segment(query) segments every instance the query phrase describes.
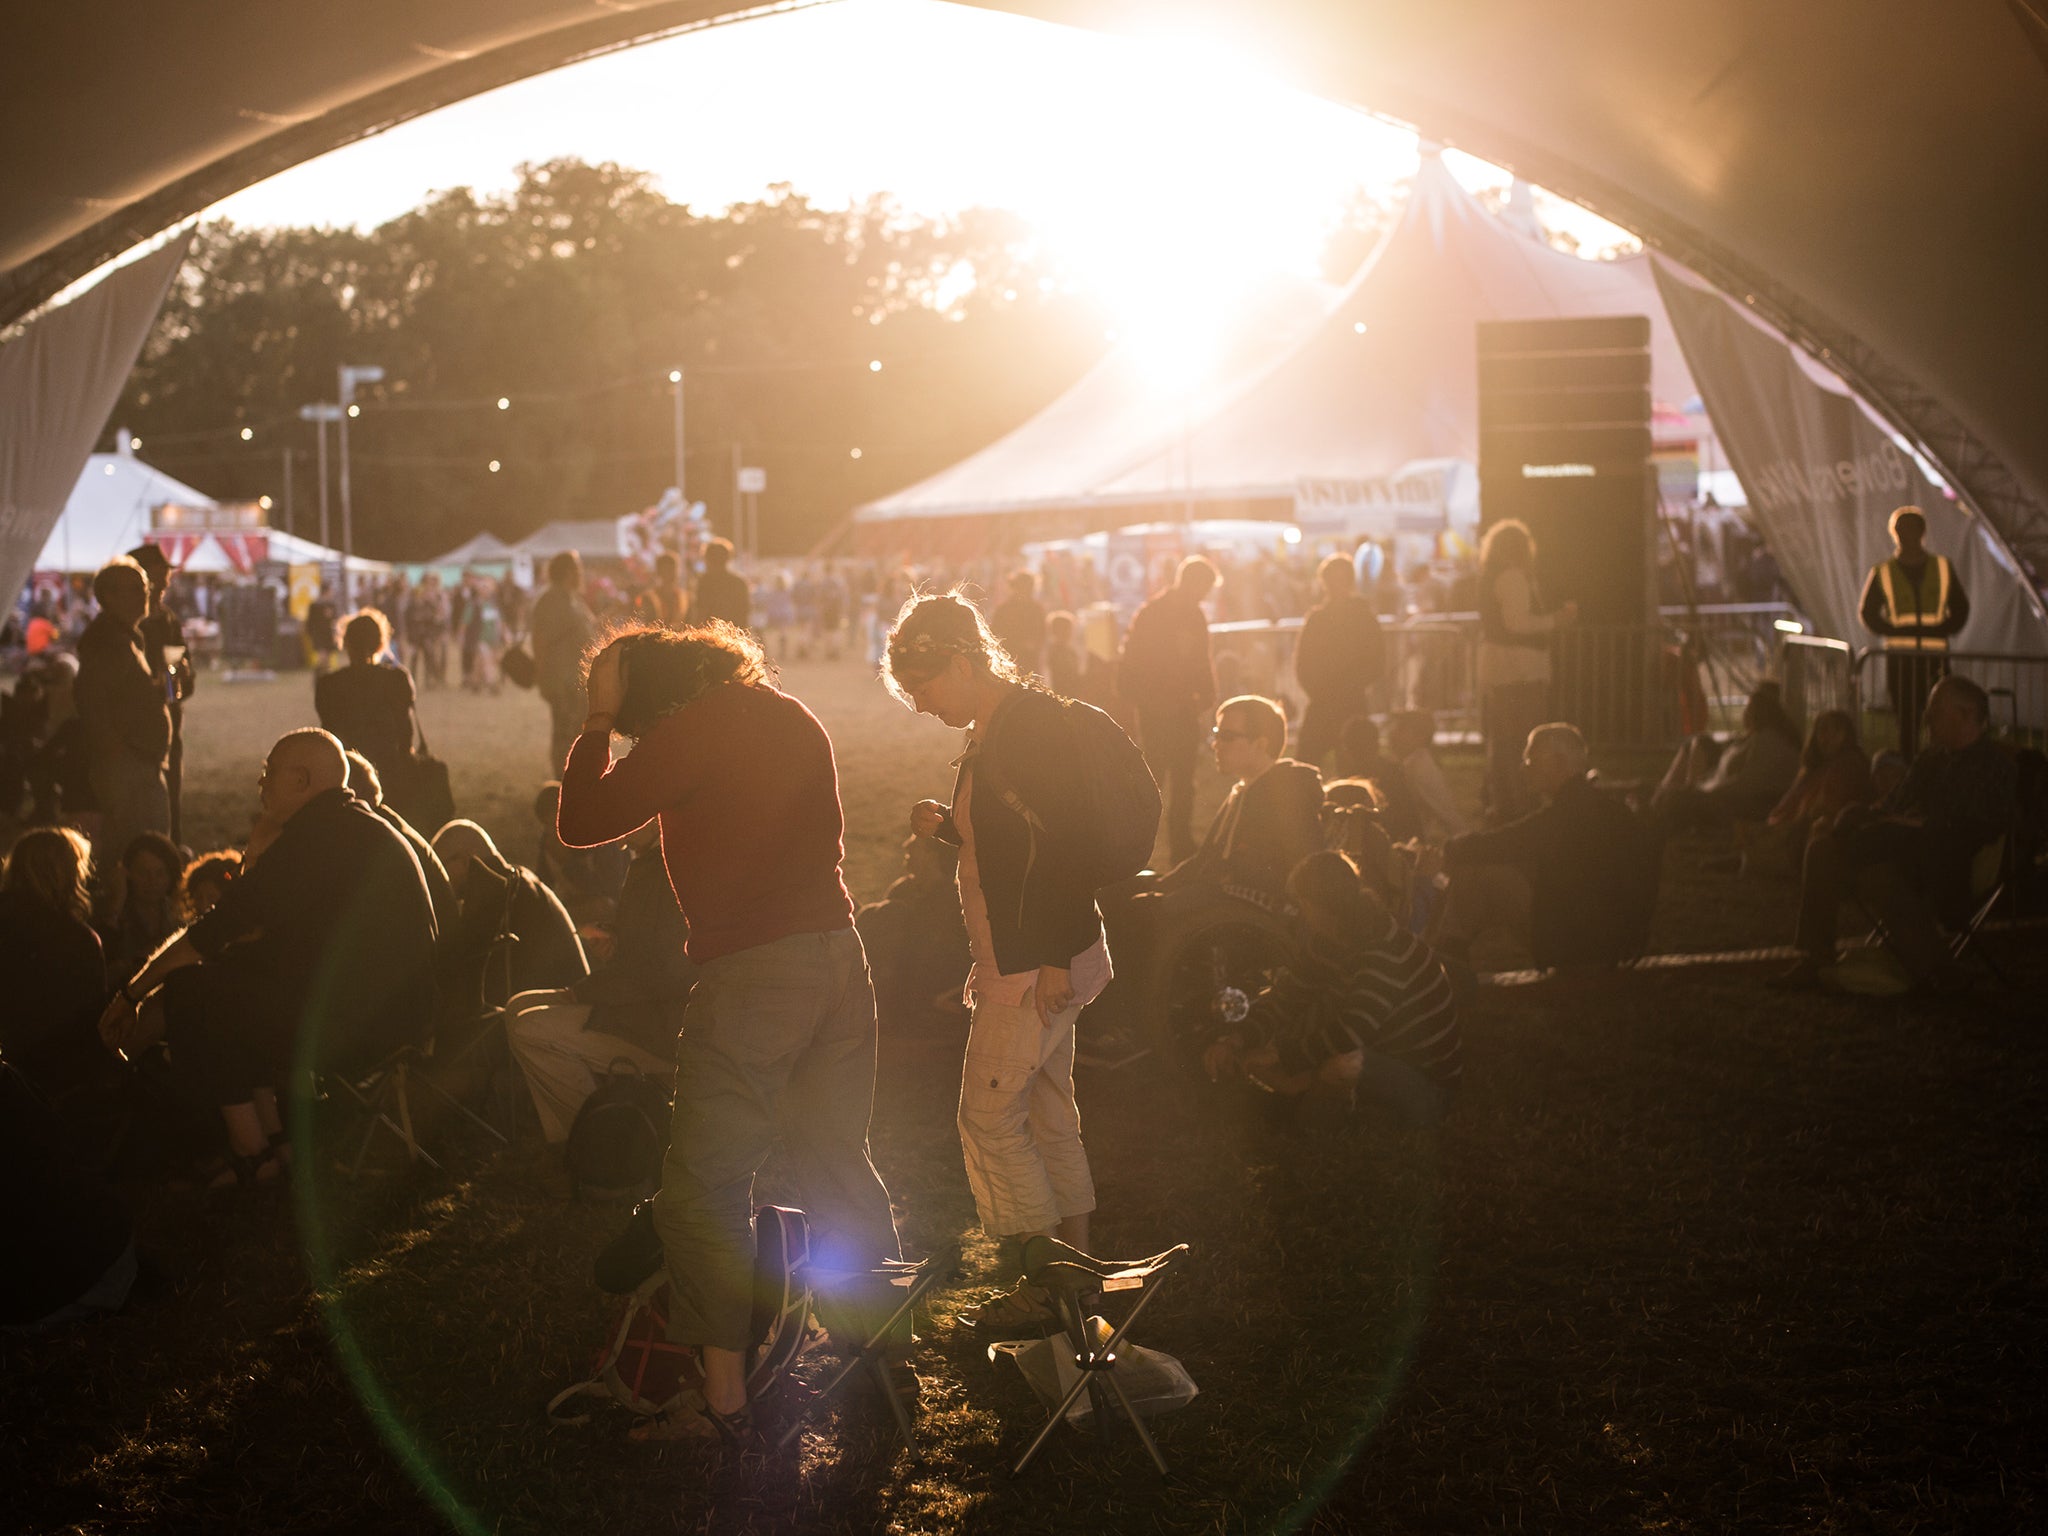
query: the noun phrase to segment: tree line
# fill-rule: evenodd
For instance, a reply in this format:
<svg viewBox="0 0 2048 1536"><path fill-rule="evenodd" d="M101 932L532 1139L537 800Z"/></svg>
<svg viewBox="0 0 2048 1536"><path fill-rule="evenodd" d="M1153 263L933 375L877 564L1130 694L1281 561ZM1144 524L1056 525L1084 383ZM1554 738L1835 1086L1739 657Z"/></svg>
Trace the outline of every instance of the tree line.
<svg viewBox="0 0 2048 1536"><path fill-rule="evenodd" d="M112 420L141 439L144 458L222 500L273 498L272 524L284 522L286 448L294 451L291 518L298 533L317 534L314 427L298 419L301 406L334 400L338 364L381 365L386 381L361 390L362 415L350 424L356 550L379 558L425 559L486 529L512 540L555 518L604 519L648 505L674 480L672 368L684 370L688 492L729 528L734 451L769 474L761 521L764 549L785 554L809 548L856 505L939 469L997 437L1069 385L1108 346L1106 317L1050 273L1015 216L981 209L942 219L909 218L883 197L843 211L820 208L786 185L709 217L666 199L646 172L560 159L522 167L509 192L448 191L371 230L205 224Z"/></svg>

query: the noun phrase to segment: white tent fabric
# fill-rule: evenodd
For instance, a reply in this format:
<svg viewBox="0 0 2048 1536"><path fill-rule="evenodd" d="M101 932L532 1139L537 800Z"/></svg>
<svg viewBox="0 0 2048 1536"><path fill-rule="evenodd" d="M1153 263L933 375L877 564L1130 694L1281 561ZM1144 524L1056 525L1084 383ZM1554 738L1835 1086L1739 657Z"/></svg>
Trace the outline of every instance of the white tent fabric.
<svg viewBox="0 0 2048 1536"><path fill-rule="evenodd" d="M209 509L217 504L212 498L126 452L92 454L74 483L61 515L42 546L32 569L77 574L91 573L115 556L143 543L152 525L152 510L167 503Z"/></svg>
<svg viewBox="0 0 2048 1536"><path fill-rule="evenodd" d="M1900 504L1917 504L1928 516L1929 547L1950 557L1971 603L1971 618L1955 642L1960 650L2048 657L2048 633L2039 602L1994 531L1933 481L1838 379L1734 302L1660 257L1653 268L1662 300L1689 359L1718 436L1744 488L1751 518L1765 534L1787 582L1823 634L1858 644L1874 643L1857 614L1864 573L1891 552L1887 517Z"/></svg>
<svg viewBox="0 0 2048 1536"><path fill-rule="evenodd" d="M513 547L487 531L478 534L462 544L427 563L432 566L457 566L479 563L497 563L509 561L514 552Z"/></svg>
<svg viewBox="0 0 2048 1536"><path fill-rule="evenodd" d="M78 482L79 474L124 385L190 243L186 236L117 271L72 302L37 319L0 351L0 591L10 609Z"/></svg>
<svg viewBox="0 0 2048 1536"><path fill-rule="evenodd" d="M1682 352L1662 316L1645 258L1592 262L1561 252L1491 214L1455 182L1438 153L1425 154L1401 218L1332 305L1310 326L1270 330L1261 355L1237 358L1223 378L1190 388L1155 381L1131 346L1121 347L1039 415L983 450L931 478L856 510L855 524L1042 511L1079 511L1088 527L1109 527L1136 505L1293 502L1302 480L1371 480L1420 458L1477 458L1476 327L1480 320L1646 313L1652 322L1653 394L1674 405L1695 394Z"/></svg>

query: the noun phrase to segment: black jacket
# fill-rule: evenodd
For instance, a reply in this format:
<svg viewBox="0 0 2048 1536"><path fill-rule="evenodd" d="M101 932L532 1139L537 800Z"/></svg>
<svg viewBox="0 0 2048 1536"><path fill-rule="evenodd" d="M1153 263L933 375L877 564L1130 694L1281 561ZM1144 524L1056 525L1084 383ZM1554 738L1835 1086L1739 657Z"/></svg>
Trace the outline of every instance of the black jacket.
<svg viewBox="0 0 2048 1536"><path fill-rule="evenodd" d="M1321 818L1323 790L1319 774L1313 766L1282 757L1255 778L1233 790L1215 816L1199 850L1159 878L1158 888L1167 890L1203 884L1246 886L1273 896L1284 897L1287 880L1297 862L1324 846Z"/></svg>
<svg viewBox="0 0 2048 1536"><path fill-rule="evenodd" d="M1623 803L1599 790L1588 777L1566 785L1549 804L1508 825L1451 839L1445 847L1445 867L1455 880L1458 870L1489 864L1511 864L1527 872L1533 889L1531 948L1538 965L1611 964L1640 955L1647 941L1657 890L1656 856L1647 829Z"/></svg>
<svg viewBox="0 0 2048 1536"><path fill-rule="evenodd" d="M978 747L962 759L953 799L970 772L975 775L970 808L977 871L988 910L997 963L1003 975L1022 974L1046 965L1065 967L1095 944L1102 930L1092 886L1080 867L1087 832L1079 814L1083 788L1064 711L1079 707L1041 690L1020 686L995 710ZM1005 787L1043 824L1041 836L1003 798ZM940 832L941 839L958 845L959 833L949 822Z"/></svg>

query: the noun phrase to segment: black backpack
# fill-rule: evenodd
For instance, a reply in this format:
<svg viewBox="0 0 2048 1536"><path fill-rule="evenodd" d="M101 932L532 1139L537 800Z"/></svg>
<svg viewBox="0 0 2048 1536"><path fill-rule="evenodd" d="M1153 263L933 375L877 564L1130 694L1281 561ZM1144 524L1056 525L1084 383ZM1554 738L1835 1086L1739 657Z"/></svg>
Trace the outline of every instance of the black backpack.
<svg viewBox="0 0 2048 1536"><path fill-rule="evenodd" d="M578 1110L565 1146L565 1165L576 1191L601 1199L634 1200L651 1191L657 1182L670 1139L672 1096L626 1058L617 1058L598 1079L594 1091Z"/></svg>
<svg viewBox="0 0 2048 1536"><path fill-rule="evenodd" d="M1162 809L1161 795L1141 752L1115 720L1101 710L1079 701L1060 699L1080 783L1082 839L1086 851L1080 868L1091 886L1098 890L1135 876L1150 863ZM1025 820L1035 836L1045 835L1044 822L1003 782L992 785L1008 807Z"/></svg>

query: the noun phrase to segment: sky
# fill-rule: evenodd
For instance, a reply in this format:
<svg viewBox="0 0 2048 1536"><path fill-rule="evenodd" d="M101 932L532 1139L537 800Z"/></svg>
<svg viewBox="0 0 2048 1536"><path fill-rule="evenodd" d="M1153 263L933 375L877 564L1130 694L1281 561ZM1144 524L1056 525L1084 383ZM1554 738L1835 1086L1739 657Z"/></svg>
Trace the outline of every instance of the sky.
<svg viewBox="0 0 2048 1536"><path fill-rule="evenodd" d="M1249 293L1276 274L1313 275L1327 233L1359 187L1390 190L1414 171L1418 148L1412 131L1300 92L1198 37L1113 38L936 0L845 0L697 32L594 59L455 105L257 184L210 210L242 224L377 224L444 188L506 189L519 162L571 156L652 171L669 197L709 213L787 182L816 203L836 207L886 191L912 212L933 215L971 206L1010 208L1031 223L1055 264L1134 325L1185 312L1192 297ZM1538 212L1598 246L1620 232L1564 201L1543 197ZM1507 181L1497 168L1453 154L1452 171L1473 189Z"/></svg>

